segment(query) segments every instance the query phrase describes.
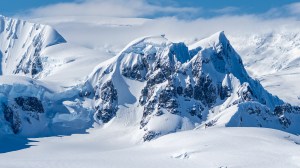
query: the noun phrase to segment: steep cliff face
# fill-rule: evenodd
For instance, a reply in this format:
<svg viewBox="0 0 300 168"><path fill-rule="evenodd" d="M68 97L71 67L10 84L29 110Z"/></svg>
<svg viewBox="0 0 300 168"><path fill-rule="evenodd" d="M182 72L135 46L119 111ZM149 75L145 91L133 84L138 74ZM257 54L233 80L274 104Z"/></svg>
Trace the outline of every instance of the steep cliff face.
<svg viewBox="0 0 300 168"><path fill-rule="evenodd" d="M9 18L0 15L0 59L1 63L0 68L0 75L4 75L17 74L24 75L35 78L38 78L41 71L43 71L44 62L46 61L41 54L45 48L54 45L61 43L66 43L65 39L55 30L49 26L38 24L31 23L21 20Z"/></svg>

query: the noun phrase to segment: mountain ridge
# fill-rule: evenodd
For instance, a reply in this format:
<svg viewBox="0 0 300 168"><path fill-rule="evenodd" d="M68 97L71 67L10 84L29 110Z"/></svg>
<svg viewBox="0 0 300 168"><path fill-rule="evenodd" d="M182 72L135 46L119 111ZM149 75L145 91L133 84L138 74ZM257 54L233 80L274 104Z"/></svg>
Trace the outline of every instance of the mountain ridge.
<svg viewBox="0 0 300 168"><path fill-rule="evenodd" d="M185 50L189 47L182 43L173 43L168 41L163 37L155 37L152 39L149 37L134 41L115 57L99 66L90 77L89 84L93 89L90 93L95 93L95 108L97 111L95 117L101 123L106 123L113 119L118 113L119 106L123 104L125 100L130 100L130 94L137 99L139 96L139 104L135 104L139 109L143 107L143 116L140 122L140 129L145 129L144 140L150 140L156 137L183 129L190 129L195 128L194 124L200 124L208 126L212 126L218 124L214 120L219 117L212 112L225 110L231 106L237 106L236 113L240 106L251 111L259 110L255 112L250 112L258 115L267 116L272 119L271 123L277 120L279 125L289 123L284 116L275 116L272 111L285 105L283 101L273 96L264 89L258 81L251 79L243 66L241 59L231 46L223 31L212 36L190 47L190 50ZM131 86L125 82L131 80L139 83L135 89L140 90L140 96L137 91L132 95L130 89L123 88L123 86ZM248 122L247 126L255 126L259 125L267 127L276 127L268 122L251 120L254 123ZM224 126L243 126L232 120L228 119ZM179 61L182 53L186 53L185 57L191 57L184 62ZM191 103L186 108L184 104L185 99ZM159 125L174 125L167 129ZM190 113L183 112L189 109ZM280 117L282 117L282 123L280 123ZM134 101L129 103L134 105ZM118 103L121 99L122 103ZM161 115L163 119L159 118Z"/></svg>

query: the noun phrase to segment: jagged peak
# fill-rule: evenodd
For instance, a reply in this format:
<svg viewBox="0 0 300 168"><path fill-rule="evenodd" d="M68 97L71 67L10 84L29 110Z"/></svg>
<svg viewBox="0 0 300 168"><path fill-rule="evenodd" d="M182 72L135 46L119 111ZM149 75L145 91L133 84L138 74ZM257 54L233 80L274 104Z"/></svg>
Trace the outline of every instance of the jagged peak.
<svg viewBox="0 0 300 168"><path fill-rule="evenodd" d="M195 57L191 60L195 60L200 58L201 60L205 60L209 61L218 72L225 73L231 73L238 77L241 81L245 82L249 76L246 71L243 64L242 60L239 55L230 44L230 43L225 34L224 31L220 31L216 33L189 46L189 51L194 50L198 51L199 49L199 55Z"/></svg>
<svg viewBox="0 0 300 168"><path fill-rule="evenodd" d="M227 43L228 41L227 37L226 36L224 31L220 31L218 32L217 32L206 38L206 39L210 39L208 40L222 43Z"/></svg>
<svg viewBox="0 0 300 168"><path fill-rule="evenodd" d="M202 39L198 41L193 44L189 45L189 48L190 50L195 49L199 47L208 47L214 45L223 44L221 45L226 45L230 42L229 41L226 36L224 32L225 31L220 31L206 38Z"/></svg>

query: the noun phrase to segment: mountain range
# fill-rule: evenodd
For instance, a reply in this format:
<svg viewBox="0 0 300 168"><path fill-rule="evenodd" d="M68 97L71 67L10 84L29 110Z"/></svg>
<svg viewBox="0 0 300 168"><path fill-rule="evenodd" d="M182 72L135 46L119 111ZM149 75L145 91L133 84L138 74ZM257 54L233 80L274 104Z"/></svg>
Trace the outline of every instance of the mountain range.
<svg viewBox="0 0 300 168"><path fill-rule="evenodd" d="M102 127L130 127L138 141L150 141L158 137L175 132L212 127L261 127L277 129L296 134L300 133L299 124L300 108L289 104L265 90L258 80L251 78L245 69L242 59L232 46L223 31L189 45L182 42L170 42L164 35L140 38L130 43L114 57L103 56L96 66L91 68L89 63L95 62L94 56L82 62L82 57L70 56L70 51L62 57L58 57L54 54L61 55L62 46L74 52L74 48L55 30L48 26L9 18L1 16L1 27L0 31L1 47L1 80L0 90L1 94L0 131L2 135L11 134L16 134L28 137L35 137L77 133L84 132L96 124ZM83 69L88 69L83 73L75 74ZM272 67L285 68L277 66L275 61ZM67 81L69 75L74 78ZM287 63L286 68L291 63Z"/></svg>

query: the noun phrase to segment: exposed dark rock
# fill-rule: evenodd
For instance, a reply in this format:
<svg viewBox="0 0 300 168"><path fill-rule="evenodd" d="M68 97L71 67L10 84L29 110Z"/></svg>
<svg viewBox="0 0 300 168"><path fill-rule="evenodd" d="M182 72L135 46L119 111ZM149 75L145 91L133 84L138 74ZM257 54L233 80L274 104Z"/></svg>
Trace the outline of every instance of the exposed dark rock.
<svg viewBox="0 0 300 168"><path fill-rule="evenodd" d="M13 132L16 134L20 132L21 128L21 121L18 114L13 111L10 107L5 104L2 104L2 108L4 113L4 117L7 122L9 122Z"/></svg>
<svg viewBox="0 0 300 168"><path fill-rule="evenodd" d="M142 129L148 122L148 118L147 117L155 111L155 107L157 103L156 99L150 101L146 104L145 104L143 112L143 116L141 121L140 123Z"/></svg>
<svg viewBox="0 0 300 168"><path fill-rule="evenodd" d="M287 103L286 104L280 105L275 107L274 111L274 115L275 115L279 118L279 122L286 128L290 126L291 124L291 122L289 118L287 118L286 114L289 113L291 113L300 114L300 107L298 106L293 106Z"/></svg>
<svg viewBox="0 0 300 168"><path fill-rule="evenodd" d="M224 100L225 98L230 97L231 93L231 91L229 87L225 86L221 86L220 88L219 95L221 100Z"/></svg>
<svg viewBox="0 0 300 168"><path fill-rule="evenodd" d="M16 99L15 97L15 102L23 109L21 110L28 111L39 113L44 113L44 109L42 104L40 100L38 98L34 97L17 97Z"/></svg>
<svg viewBox="0 0 300 168"><path fill-rule="evenodd" d="M286 128L290 126L291 125L291 121L287 118L283 116L282 116L278 118L280 119L279 120L280 124L281 124Z"/></svg>
<svg viewBox="0 0 300 168"><path fill-rule="evenodd" d="M41 61L40 57L35 57L35 58L32 63L32 66L31 75L34 76L41 72L43 69L42 61Z"/></svg>
<svg viewBox="0 0 300 168"><path fill-rule="evenodd" d="M261 109L257 107L256 108L252 107L249 107L247 110L247 111L249 114L253 114L260 115L261 113Z"/></svg>
<svg viewBox="0 0 300 168"><path fill-rule="evenodd" d="M108 108L103 109L99 111L97 111L97 115L96 113L98 119L102 121L104 122L102 123L106 123L110 121L116 114L117 109L116 109L112 107L108 107Z"/></svg>
<svg viewBox="0 0 300 168"><path fill-rule="evenodd" d="M193 94L193 86L191 84L187 84L186 88L184 88L184 96L187 97L192 98Z"/></svg>
<svg viewBox="0 0 300 168"><path fill-rule="evenodd" d="M274 110L274 115L275 115L279 117L283 115L287 112L287 113L291 113L293 110L294 109L293 106L292 106L289 104L282 104L284 105L276 106ZM297 109L296 107L295 109Z"/></svg>
<svg viewBox="0 0 300 168"><path fill-rule="evenodd" d="M150 131L146 133L143 137L144 143L146 141L150 141L154 139L160 135L161 133L156 132L152 131Z"/></svg>
<svg viewBox="0 0 300 168"><path fill-rule="evenodd" d="M207 75L206 77L202 76L196 81L196 83L194 87L194 99L199 100L205 105L209 106L209 107L213 105L215 102L217 98L217 96L216 89L212 83L212 81Z"/></svg>
<svg viewBox="0 0 300 168"><path fill-rule="evenodd" d="M144 105L149 97L148 98L149 89L146 87L142 89L140 98L139 99L139 103L142 105Z"/></svg>
<svg viewBox="0 0 300 168"><path fill-rule="evenodd" d="M158 116L160 116L164 114L162 110L158 110L155 115Z"/></svg>
<svg viewBox="0 0 300 168"><path fill-rule="evenodd" d="M253 92L250 87L251 86L247 85L245 90L242 90L241 94L238 96L241 96L242 100L245 101L252 101L253 99Z"/></svg>
<svg viewBox="0 0 300 168"><path fill-rule="evenodd" d="M149 77L149 79L147 81L147 86L152 86L156 84L162 83L167 80L166 74L165 74L160 70L158 70L156 74Z"/></svg>
<svg viewBox="0 0 300 168"><path fill-rule="evenodd" d="M97 107L97 110L96 115L98 119L105 123L106 123L112 119L115 116L118 109L118 103L117 105L118 99L117 91L115 88L112 81L107 81L109 82L104 83L100 89L100 96L101 102L99 107Z"/></svg>
<svg viewBox="0 0 300 168"><path fill-rule="evenodd" d="M143 81L145 80L145 76L142 74L146 74L147 68L146 70L146 65L142 64L137 64L133 65L133 67L123 67L122 70L122 75L128 78L134 79L139 81Z"/></svg>
<svg viewBox="0 0 300 168"><path fill-rule="evenodd" d="M177 93L178 95L182 95L183 93L183 88L180 86L178 86L177 89Z"/></svg>
<svg viewBox="0 0 300 168"><path fill-rule="evenodd" d="M205 109L200 105L193 105L193 106L189 111L189 112L191 115L192 116L196 116L200 119L202 119L202 111Z"/></svg>

